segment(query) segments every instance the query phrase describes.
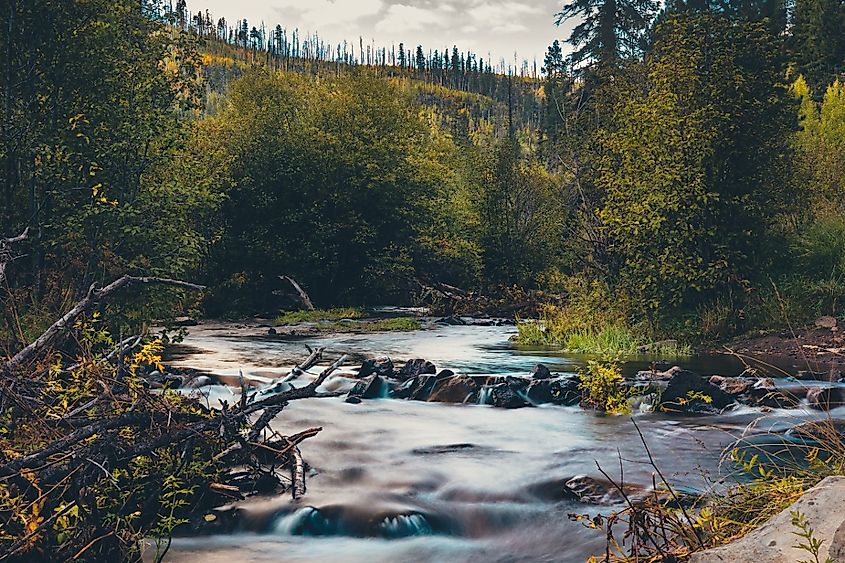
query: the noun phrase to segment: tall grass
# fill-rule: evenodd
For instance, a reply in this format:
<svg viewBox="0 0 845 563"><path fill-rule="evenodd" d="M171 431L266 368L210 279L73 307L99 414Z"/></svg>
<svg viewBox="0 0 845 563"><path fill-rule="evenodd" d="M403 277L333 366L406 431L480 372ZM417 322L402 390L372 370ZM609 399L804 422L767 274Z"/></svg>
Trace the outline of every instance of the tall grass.
<svg viewBox="0 0 845 563"><path fill-rule="evenodd" d="M575 319L569 310L551 307L546 307L541 313L539 320L527 320L518 323L518 342L522 344L560 347L570 353L606 356L631 356L640 354L641 347L648 346L648 354L669 357L689 355L691 351L690 347L674 341L653 342L649 339L625 326L623 322L615 320L600 324L593 319L585 320L579 314Z"/></svg>

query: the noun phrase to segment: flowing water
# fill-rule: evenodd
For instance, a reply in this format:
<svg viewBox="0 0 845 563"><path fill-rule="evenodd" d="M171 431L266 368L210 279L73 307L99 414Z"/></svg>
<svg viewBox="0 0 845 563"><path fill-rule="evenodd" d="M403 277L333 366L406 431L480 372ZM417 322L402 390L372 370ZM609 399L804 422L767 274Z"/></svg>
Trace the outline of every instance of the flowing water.
<svg viewBox="0 0 845 563"><path fill-rule="evenodd" d="M420 561L581 561L604 548L602 536L568 520L567 513L593 513L611 510L617 501L610 494L603 506L586 505L560 496L563 482L578 475L602 478L597 464L617 479L622 456L625 482L648 487L652 482L652 470L634 425L628 417L602 416L573 407L548 406L508 410L481 405L452 405L383 399L348 405L340 398L294 401L273 424L286 435L319 426L324 431L300 447L310 469L307 496L294 506L287 497L246 503L248 520L242 533L175 540L167 560L184 562L281 561L415 562ZM539 361L562 373L575 372L584 360L545 350L518 349L508 342L515 328L462 326L398 334L348 335L299 339L267 337L262 329L226 326L195 328L184 344L195 349L180 361L228 376L242 370L246 377L271 378L286 371L283 359L304 355L304 344L398 359L425 358L458 373L526 375ZM641 413L634 415L656 461L672 484L684 489L703 490L732 468L720 463L721 452L763 413L746 407L721 416L683 417ZM709 373L737 374L742 367L720 358L691 358L677 363ZM812 415L802 411L766 413L763 427L785 426ZM209 401L234 397L229 388L213 387Z"/></svg>

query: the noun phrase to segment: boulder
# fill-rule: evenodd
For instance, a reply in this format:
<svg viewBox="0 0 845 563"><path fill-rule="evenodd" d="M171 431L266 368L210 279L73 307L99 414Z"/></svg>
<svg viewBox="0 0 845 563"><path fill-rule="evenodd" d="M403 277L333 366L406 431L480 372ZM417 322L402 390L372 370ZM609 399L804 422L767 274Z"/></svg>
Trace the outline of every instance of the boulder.
<svg viewBox="0 0 845 563"><path fill-rule="evenodd" d="M509 382L505 382L494 385L489 388L490 396L490 404L496 407L512 409L525 407L530 405L526 400L521 397Z"/></svg>
<svg viewBox="0 0 845 563"><path fill-rule="evenodd" d="M845 477L828 477L807 492L791 506L742 538L723 546L693 554L690 563L788 563L815 559L809 552L796 547L800 539L794 534L798 531L793 520L795 513L800 513L806 520L808 528L813 530L813 537L821 541L819 561L845 562L845 516L842 511L845 501Z"/></svg>
<svg viewBox="0 0 845 563"><path fill-rule="evenodd" d="M579 404L581 398L580 383L580 378L575 376L551 379L532 380L528 387L526 395L529 401L533 404L553 404L567 406L573 406Z"/></svg>
<svg viewBox="0 0 845 563"><path fill-rule="evenodd" d="M540 380L544 379L548 379L552 377L551 371L548 367L543 364L537 364L532 370L531 374L531 378Z"/></svg>
<svg viewBox="0 0 845 563"><path fill-rule="evenodd" d="M810 389L807 394L807 400L810 407L819 410L827 411L840 406L845 406L845 389L838 387L829 387L825 388L818 388Z"/></svg>
<svg viewBox="0 0 845 563"><path fill-rule="evenodd" d="M454 375L453 376L444 378L438 378L427 399L428 402L457 403L476 402L478 393L478 386L470 377Z"/></svg>
<svg viewBox="0 0 845 563"><path fill-rule="evenodd" d="M352 396L364 399L374 399L383 398L388 396L389 386L386 380L377 375L372 375L367 378L360 380L349 393L350 398Z"/></svg>
<svg viewBox="0 0 845 563"><path fill-rule="evenodd" d="M437 374L436 366L432 363L423 359L413 359L415 360L410 360L400 369L396 375L396 378L402 381L418 376L428 374Z"/></svg>
<svg viewBox="0 0 845 563"><path fill-rule="evenodd" d="M362 378L367 377L371 375L376 374L382 377L392 377L394 370L394 363L388 358L379 358L375 359L368 359L363 362L358 372L358 376Z"/></svg>
<svg viewBox="0 0 845 563"><path fill-rule="evenodd" d="M424 375L422 376L416 376L403 382L389 391L390 398L423 401L427 401L438 379L435 375Z"/></svg>
<svg viewBox="0 0 845 563"><path fill-rule="evenodd" d="M776 387L774 380L770 378L759 378L752 386L748 393L749 397L749 403L754 406L774 408L794 408L798 406L799 402L798 398L790 393L786 393Z"/></svg>
<svg viewBox="0 0 845 563"><path fill-rule="evenodd" d="M639 371L634 378L639 381L667 381L673 378L677 373L686 371L678 366L675 366L665 371L651 370Z"/></svg>
<svg viewBox="0 0 845 563"><path fill-rule="evenodd" d="M735 398L699 375L689 371L678 368L672 368L673 374L661 396L661 410L677 412L706 412L712 409L721 410L735 402ZM709 400L701 399L706 396Z"/></svg>
<svg viewBox="0 0 845 563"><path fill-rule="evenodd" d="M740 377L726 377L715 375L710 377L709 382L718 387L724 392L734 396L745 394L751 389L754 384L752 380Z"/></svg>

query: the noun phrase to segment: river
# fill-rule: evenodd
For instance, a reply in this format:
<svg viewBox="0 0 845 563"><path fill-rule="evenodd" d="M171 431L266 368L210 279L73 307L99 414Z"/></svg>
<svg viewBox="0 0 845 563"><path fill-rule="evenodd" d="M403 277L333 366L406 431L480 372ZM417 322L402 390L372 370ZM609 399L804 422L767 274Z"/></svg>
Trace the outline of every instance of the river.
<svg viewBox="0 0 845 563"><path fill-rule="evenodd" d="M290 562L453 562L582 561L604 548L602 535L566 518L569 513L603 513L614 508L615 498L596 506L559 498L560 483L579 475L601 478L597 464L617 479L622 456L625 482L649 487L653 472L630 417L604 416L573 407L547 406L509 410L480 405L454 405L382 399L350 404L340 397L294 401L273 423L285 435L320 426L323 431L300 447L310 467L307 496L295 506L287 498L247 502L248 525L238 534L175 540L167 560L181 562L285 561ZM526 375L539 361L562 373L575 373L585 360L548 350L522 349L509 343L514 327L447 326L416 332L293 338L269 337L265 328L218 325L193 328L184 343L189 351L178 359L181 364L207 369L222 376L242 372L248 378L271 378L287 371L289 358L306 355L304 345L327 347L329 351L388 356L397 359L423 358L462 374ZM720 454L750 426L784 427L814 415L803 410L760 412L749 407L718 416L686 417L636 412L635 417L654 457L672 485L692 490L705 490L734 470ZM693 357L675 363L710 373L737 374L742 368L727 359ZM216 386L207 390L210 401L235 398L231 389ZM644 359L625 368L634 369L648 362Z"/></svg>

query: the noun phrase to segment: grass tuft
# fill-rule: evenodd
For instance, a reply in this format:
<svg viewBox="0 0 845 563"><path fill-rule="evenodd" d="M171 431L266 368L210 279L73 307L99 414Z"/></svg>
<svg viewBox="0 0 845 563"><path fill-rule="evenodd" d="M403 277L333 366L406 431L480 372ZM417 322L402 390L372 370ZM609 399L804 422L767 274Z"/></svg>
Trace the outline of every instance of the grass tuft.
<svg viewBox="0 0 845 563"><path fill-rule="evenodd" d="M329 324L323 327L330 330L366 333L375 332L407 332L419 330L423 327L418 319L411 317L398 317L369 321L357 321L343 320Z"/></svg>
<svg viewBox="0 0 845 563"><path fill-rule="evenodd" d="M311 322L338 321L345 319L359 319L364 316L364 312L359 308L336 308L325 310L317 310L311 311L307 310L291 311L280 314L276 319L276 323L281 325Z"/></svg>

